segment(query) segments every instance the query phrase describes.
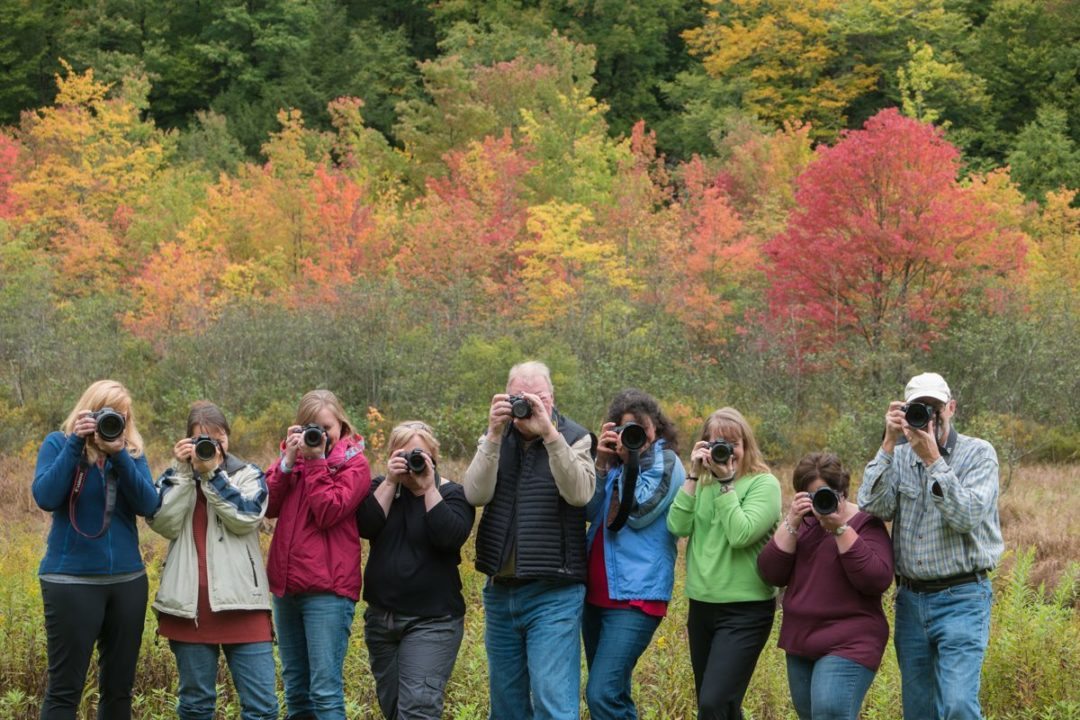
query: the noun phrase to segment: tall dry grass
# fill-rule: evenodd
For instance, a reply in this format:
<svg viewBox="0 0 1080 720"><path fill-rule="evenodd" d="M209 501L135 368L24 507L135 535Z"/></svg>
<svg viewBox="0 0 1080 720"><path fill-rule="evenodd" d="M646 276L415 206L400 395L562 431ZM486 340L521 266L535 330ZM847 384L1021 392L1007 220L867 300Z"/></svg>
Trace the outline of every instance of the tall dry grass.
<svg viewBox="0 0 1080 720"><path fill-rule="evenodd" d="M1080 514L1080 467L1021 467L999 503L1008 553L995 579L996 596L991 642L984 671L983 701L988 717L1004 720L1080 720L1080 686L1072 681L1080 671L1080 615L1075 568L1080 540L1077 518ZM40 592L35 576L50 518L34 507L29 493L33 458L0 458L0 503L6 518L0 525L0 720L35 717L45 682L45 647ZM688 658L685 622L687 609L680 558L675 597L635 675L635 694L643 720L694 718L693 677ZM448 690L446 717L458 719L485 718L487 713L487 665L483 644L482 576L472 569L472 542L467 543L462 572L467 605L466 634ZM166 643L156 638L154 616L148 612L136 689L135 713L140 718L175 717L175 665ZM783 653L775 647L775 635L760 660L744 707L751 720L789 720L795 717L788 698ZM379 718L379 714L362 637L362 603L357 612L345 668L349 718ZM863 708L863 718L899 718L899 677L891 645ZM153 593L166 543L143 527L142 544ZM239 707L224 668L219 675L221 693L219 718L239 718ZM93 676L88 681L80 717L92 718L96 700ZM443 471L451 477L460 477L463 463L448 461ZM788 501L790 471L778 470ZM891 597L886 598L887 613L891 616Z"/></svg>

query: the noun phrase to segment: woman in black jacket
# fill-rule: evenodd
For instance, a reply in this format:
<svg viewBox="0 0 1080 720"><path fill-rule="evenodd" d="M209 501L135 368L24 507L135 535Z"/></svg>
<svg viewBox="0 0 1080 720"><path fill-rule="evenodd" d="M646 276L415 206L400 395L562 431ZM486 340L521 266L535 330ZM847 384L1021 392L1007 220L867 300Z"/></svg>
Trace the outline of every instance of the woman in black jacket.
<svg viewBox="0 0 1080 720"><path fill-rule="evenodd" d="M430 427L417 421L403 423L394 428L388 440L387 476L375 478L372 491L356 512L360 535L371 542L363 580L363 596L366 602L365 636L380 705L385 718L440 718L442 713L444 689L452 670L463 636L465 607L459 571L461 547L470 534L475 514L460 485L440 477L437 470L439 444Z"/></svg>

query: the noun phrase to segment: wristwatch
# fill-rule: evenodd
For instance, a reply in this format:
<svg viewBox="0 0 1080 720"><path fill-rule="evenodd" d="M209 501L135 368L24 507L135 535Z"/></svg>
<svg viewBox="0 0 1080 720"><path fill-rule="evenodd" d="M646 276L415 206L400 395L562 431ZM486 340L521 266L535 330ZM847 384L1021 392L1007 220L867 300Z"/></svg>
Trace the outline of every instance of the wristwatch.
<svg viewBox="0 0 1080 720"><path fill-rule="evenodd" d="M722 494L730 492L733 488L733 480L727 480L718 482L718 491Z"/></svg>
<svg viewBox="0 0 1080 720"><path fill-rule="evenodd" d="M842 535L848 530L849 526L845 523L837 527L837 528L831 532L838 537Z"/></svg>

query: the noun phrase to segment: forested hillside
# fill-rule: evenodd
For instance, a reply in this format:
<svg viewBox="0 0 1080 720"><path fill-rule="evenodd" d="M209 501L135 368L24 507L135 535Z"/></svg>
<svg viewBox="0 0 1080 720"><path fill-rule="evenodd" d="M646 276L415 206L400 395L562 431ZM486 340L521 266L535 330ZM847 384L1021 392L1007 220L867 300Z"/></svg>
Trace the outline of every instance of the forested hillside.
<svg viewBox="0 0 1080 720"><path fill-rule="evenodd" d="M943 372L959 395L961 428L994 440L1005 459L1077 460L1080 444L1080 6L1073 0L833 0L303 1L0 0L0 453L32 450L91 380L109 375L128 384L150 438L173 436L191 400L209 397L237 417L237 442L262 446L288 423L300 393L317 385L335 390L370 430L380 418L431 420L452 454L468 454L510 364L527 357L544 358L555 371L557 403L592 426L613 392L633 384L656 394L687 433L713 408L730 403L747 412L775 461L827 445L859 466L880 438L881 415L913 371Z"/></svg>

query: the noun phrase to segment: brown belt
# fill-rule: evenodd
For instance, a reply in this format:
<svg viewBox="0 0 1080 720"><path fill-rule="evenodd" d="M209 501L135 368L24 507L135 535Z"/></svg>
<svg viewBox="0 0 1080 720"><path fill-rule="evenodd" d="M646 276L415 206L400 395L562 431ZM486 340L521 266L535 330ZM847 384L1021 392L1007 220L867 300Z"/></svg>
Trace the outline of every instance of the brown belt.
<svg viewBox="0 0 1080 720"><path fill-rule="evenodd" d="M931 580L917 580L898 575L896 577L897 585L915 592L924 593L938 592L959 585L978 582L986 578L986 571L976 571L978 572L967 573Z"/></svg>

